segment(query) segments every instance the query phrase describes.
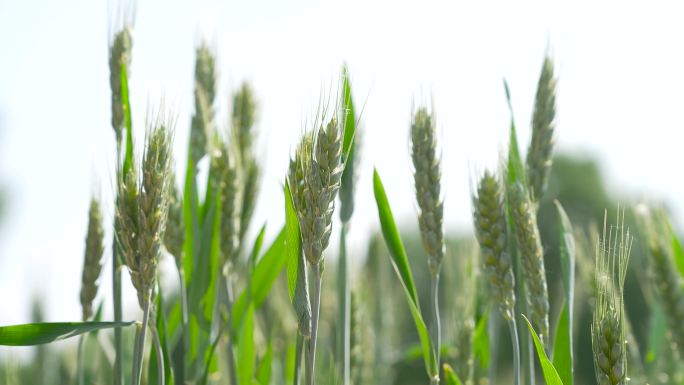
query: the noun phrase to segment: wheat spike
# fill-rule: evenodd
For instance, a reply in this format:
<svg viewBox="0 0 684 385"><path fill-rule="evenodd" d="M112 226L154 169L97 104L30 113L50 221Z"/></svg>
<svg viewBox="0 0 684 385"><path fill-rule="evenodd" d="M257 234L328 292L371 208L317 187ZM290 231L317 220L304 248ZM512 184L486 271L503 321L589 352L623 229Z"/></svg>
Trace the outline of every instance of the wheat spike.
<svg viewBox="0 0 684 385"><path fill-rule="evenodd" d="M602 240L597 244L596 259L596 282L597 290L596 307L592 322L592 344L594 355L596 377L599 385L622 385L626 384L627 356L625 338L625 321L623 289L632 242L632 236L624 227L624 210L621 216L619 211L616 225L607 230L605 219Z"/></svg>
<svg viewBox="0 0 684 385"><path fill-rule="evenodd" d="M532 122L532 135L526 159L527 167L527 176L532 197L535 202L539 201L545 192L552 163L551 154L553 149L556 111L556 85L557 81L554 75L554 65L551 58L545 57L536 93L535 104Z"/></svg>
<svg viewBox="0 0 684 385"><path fill-rule="evenodd" d="M542 341L546 346L549 342L549 323L548 319L549 305L547 284L543 256L543 251L536 219L536 213L527 191L520 183L516 183L510 187L509 199L512 219L513 219L518 249L520 253L527 292L527 301L531 320Z"/></svg>
<svg viewBox="0 0 684 385"><path fill-rule="evenodd" d="M487 170L479 182L477 194L473 199L474 211L473 215L476 233L482 258L483 271L490 286L490 291L493 296L494 302L497 303L504 319L509 320L513 318L515 305L515 280L510 256L507 249L507 226L503 203L503 192L497 179Z"/></svg>
<svg viewBox="0 0 684 385"><path fill-rule="evenodd" d="M177 268L182 266L183 247L185 236L185 228L183 220L183 206L182 197L176 186L175 171L169 176L168 213L168 219L164 239L164 244L168 252L174 257Z"/></svg>
<svg viewBox="0 0 684 385"><path fill-rule="evenodd" d="M423 107L418 109L415 113L411 125L411 152L414 169L414 182L417 202L420 209L419 218L419 225L423 243L428 255L428 264L432 275L437 275L439 271L444 254L445 249L443 231L443 202L441 196L441 165L436 153L436 130L433 116L428 113L427 109Z"/></svg>
<svg viewBox="0 0 684 385"><path fill-rule="evenodd" d="M122 140L122 133L124 125L124 107L122 103L121 86L121 65L124 64L130 75L130 69L132 45L132 36L130 27L126 27L115 34L112 44L109 50L110 90L111 88L111 106L112 110L111 117L111 123L116 135L117 144L120 145Z"/></svg>
<svg viewBox="0 0 684 385"><path fill-rule="evenodd" d="M82 276L82 285L80 295L80 299L82 307L82 315L84 321L89 320L93 313L93 302L98 290L98 285L97 281L101 272L102 266L102 259L104 252L104 232L102 222L102 216L99 203L94 197L90 202L88 228L85 244L86 243L84 264Z"/></svg>
<svg viewBox="0 0 684 385"><path fill-rule="evenodd" d="M215 61L214 55L206 44L202 43L196 50L195 73L195 110L191 122L190 144L192 160L195 165L207 153L208 141L213 129L215 92L216 86Z"/></svg>
<svg viewBox="0 0 684 385"><path fill-rule="evenodd" d="M234 264L236 260L239 249L240 219L241 196L240 185L241 179L239 174L240 170L233 145L218 140L212 159L212 167L214 175L215 187L221 197L221 245L222 265L226 268L231 268L225 264Z"/></svg>

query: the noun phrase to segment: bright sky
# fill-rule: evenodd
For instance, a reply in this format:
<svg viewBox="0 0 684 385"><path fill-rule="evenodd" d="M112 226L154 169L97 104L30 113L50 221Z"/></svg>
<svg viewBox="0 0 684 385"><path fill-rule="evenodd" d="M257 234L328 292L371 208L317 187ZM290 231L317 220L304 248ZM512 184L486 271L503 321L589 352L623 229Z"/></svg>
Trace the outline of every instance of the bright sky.
<svg viewBox="0 0 684 385"><path fill-rule="evenodd" d="M288 159L307 118L312 116L321 94L335 93L339 70L345 61L350 68L356 105L364 104L362 164L352 231L352 250L359 256L369 233L378 227L371 186L372 167L379 169L396 215L401 222L415 221L408 150L408 129L412 105L433 99L443 151L446 226L450 229L470 229L470 181L474 171L495 166L506 143L509 118L502 85L504 76L510 83L521 143L527 143L534 91L545 51L549 48L556 60L559 77L557 143L561 150L593 153L602 163L612 187L620 186L620 195L631 196L645 192L673 203L680 220L684 212L684 184L675 168L682 146L684 92L684 29L679 2L650 1L647 9L631 1L503 1L421 2L348 0L344 1L215 1L139 0L136 9L131 87L135 130L142 133L147 109L159 106L161 99L177 118L176 151L182 164L192 108L194 48L206 36L218 53L220 77L219 120L225 128L229 93L245 79L253 83L260 103L260 151L266 167L254 227L268 220L270 239L283 222L281 186ZM92 193L102 197L108 210L107 221L111 220L114 139L110 123L107 53L113 7L102 0L9 0L0 2L0 181L9 187L9 211L0 225L0 293L4 293L0 325L28 322L31 297L40 295L50 321L77 320L80 316L79 294L88 202ZM137 315L134 292L126 277L127 319ZM109 298L111 282L108 259L100 297Z"/></svg>

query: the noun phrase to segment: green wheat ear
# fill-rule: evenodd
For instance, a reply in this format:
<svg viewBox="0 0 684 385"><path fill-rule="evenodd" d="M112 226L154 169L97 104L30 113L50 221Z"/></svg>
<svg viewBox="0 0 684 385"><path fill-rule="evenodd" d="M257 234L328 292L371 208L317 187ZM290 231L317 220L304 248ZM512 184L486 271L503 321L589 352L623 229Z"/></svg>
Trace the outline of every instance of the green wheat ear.
<svg viewBox="0 0 684 385"><path fill-rule="evenodd" d="M86 244L84 264L82 276L82 286L80 294L80 299L82 307L83 319L85 321L89 319L93 314L93 300L97 294L98 288L97 280L100 275L102 267L102 259L104 252L104 232L102 222L102 216L99 202L93 198L90 203L88 227L86 239Z"/></svg>
<svg viewBox="0 0 684 385"><path fill-rule="evenodd" d="M622 385L626 384L627 356L625 338L625 318L623 289L633 238L624 226L624 211L618 213L616 225L607 229L605 218L602 239L597 245L596 260L596 281L597 291L596 306L592 322L592 344L594 355L596 377L599 385Z"/></svg>
<svg viewBox="0 0 684 385"><path fill-rule="evenodd" d="M428 264L432 275L438 274L445 251L443 228L443 201L441 197L441 168L440 161L437 155L437 142L434 118L425 107L421 107L415 112L411 126L411 153L414 169L414 183L417 203L420 209L419 218L419 225L423 243L428 255Z"/></svg>
<svg viewBox="0 0 684 385"><path fill-rule="evenodd" d="M477 194L473 199L474 210L473 215L476 235L479 243L482 260L483 272L488 283L495 303L497 303L504 319L509 320L513 318L515 305L515 280L513 272L511 258L508 252L508 243L507 226L504 205L503 191L497 178L487 170L478 185Z"/></svg>
<svg viewBox="0 0 684 385"><path fill-rule="evenodd" d="M216 87L215 58L213 53L206 43L202 43L196 50L195 71L195 88L194 92L195 98L195 110L191 122L190 145L190 151L194 165L207 153L208 147L208 140L213 132L215 91Z"/></svg>
<svg viewBox="0 0 684 385"><path fill-rule="evenodd" d="M121 82L121 67L123 63L128 72L131 62L132 40L131 30L128 26L116 33L109 51L110 85L112 102L111 123L116 135L117 144L120 145L122 140L122 133L124 125L124 107L122 103Z"/></svg>
<svg viewBox="0 0 684 385"><path fill-rule="evenodd" d="M169 191L168 195L169 203L169 212L165 235L164 236L164 245L169 253L173 256L177 267L182 267L183 246L185 237L185 228L183 220L183 206L182 197L176 185L176 180L175 173L172 167L169 183Z"/></svg>
<svg viewBox="0 0 684 385"><path fill-rule="evenodd" d="M557 80L554 76L554 63L550 57L545 57L536 93L535 104L532 122L532 136L526 159L527 167L527 176L533 201L538 202L545 192L547 185L552 163L551 157L554 143L555 118L556 114L556 88Z"/></svg>
<svg viewBox="0 0 684 385"><path fill-rule="evenodd" d="M518 182L510 186L509 197L511 216L513 220L518 249L521 255L522 267L527 289L527 301L530 314L530 319L542 342L548 347L549 341L549 301L542 245L536 218L536 212L530 197L524 186Z"/></svg>
<svg viewBox="0 0 684 385"><path fill-rule="evenodd" d="M235 146L218 138L216 145L216 149L212 155L212 170L214 181L214 186L221 197L221 227L220 225L221 237L220 248L222 261L221 265L228 270L235 262L238 257L239 247L240 221L240 211L242 201L241 194L241 181L240 168L236 154Z"/></svg>

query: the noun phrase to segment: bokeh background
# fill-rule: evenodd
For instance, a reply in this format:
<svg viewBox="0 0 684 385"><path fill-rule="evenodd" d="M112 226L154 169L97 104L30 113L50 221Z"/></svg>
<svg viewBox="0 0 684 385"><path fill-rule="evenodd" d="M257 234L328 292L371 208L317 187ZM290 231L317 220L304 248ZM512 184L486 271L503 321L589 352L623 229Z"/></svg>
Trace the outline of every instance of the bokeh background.
<svg viewBox="0 0 684 385"><path fill-rule="evenodd" d="M253 84L259 103L259 149L265 172L251 232L267 221L267 239L273 239L283 220L281 189L288 160L306 123L315 113L320 100L335 99L341 65L349 65L356 104L363 107L361 164L356 209L349 236L353 264L364 264L368 239L379 228L370 179L375 166L381 173L397 218L410 231L416 226L408 142L409 119L414 106L427 102L435 108L441 139L446 228L450 234L467 235L472 231L470 199L474 178L481 170L498 166L507 143L509 119L502 79L508 80L521 144L528 143L534 93L544 54L554 57L559 78L556 159L549 196L558 197L582 224L602 220L603 210L621 202L628 206L643 199L665 203L671 209L676 227L684 214L684 184L678 172L684 122L684 57L682 9L678 2L584 1L483 1L479 2L397 1L219 1L139 0L131 8L111 1L61 0L0 1L0 229L0 325L29 322L37 302L46 321L78 320L80 313L78 298L89 197L98 195L109 209L105 222L111 222L115 139L110 124L110 97L107 59L111 29L122 16L122 9L134 9L134 40L131 89L134 124L141 128L151 112L161 108L176 117L175 147L178 164L184 164L192 109L194 49L206 39L218 55L219 85L218 122L228 128L229 94L245 80ZM136 314L135 297L128 279L124 277L127 314ZM0 349L0 360L22 357L29 349ZM99 297L109 297L111 290L110 274L105 270Z"/></svg>

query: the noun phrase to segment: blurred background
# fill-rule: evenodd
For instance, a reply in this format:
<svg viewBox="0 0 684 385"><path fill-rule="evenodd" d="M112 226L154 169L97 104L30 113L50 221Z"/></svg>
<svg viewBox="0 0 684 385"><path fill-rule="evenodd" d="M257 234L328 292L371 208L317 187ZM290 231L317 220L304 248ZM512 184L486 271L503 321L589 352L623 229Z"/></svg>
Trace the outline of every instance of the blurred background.
<svg viewBox="0 0 684 385"><path fill-rule="evenodd" d="M553 246L555 232L543 225L555 223L549 204L557 196L578 225L602 221L603 210L645 199L666 202L677 228L684 213L684 184L674 171L682 142L684 94L684 26L681 22L681 4L665 1L639 2L617 1L483 1L479 2L395 1L218 1L141 0L135 3L131 92L134 125L142 128L151 111L163 109L176 118L175 150L178 164L184 164L193 102L194 49L206 39L219 57L218 125L228 127L228 95L244 81L250 81L258 98L259 149L264 172L251 234L267 221L267 240L273 239L283 221L281 189L289 158L307 121L313 117L320 100L335 99L341 65L349 66L357 109L361 107L361 161L355 211L349 235L352 264L364 264L368 241L379 227L370 180L374 166L381 172L396 217L409 234L417 228L407 134L413 106L429 102L434 108L441 137L446 229L456 239L471 239L471 194L475 177L486 168L497 168L508 140L509 116L502 79L508 80L521 145L528 144L534 94L544 55L548 52L555 60L559 79L556 155L549 192L540 213L541 236ZM126 7L117 3L70 0L2 0L0 8L0 140L0 291L3 295L0 325L29 322L39 316L48 321L78 320L80 316L79 293L89 197L96 195L109 207L104 223L111 223L115 156L110 118L108 50L112 29ZM129 279L124 277L125 314L136 315L135 296ZM22 359L31 349L0 349L0 360ZM111 276L104 270L99 297L106 298L111 294ZM330 257L334 261L338 237L333 236ZM557 267L548 266L550 276L558 275ZM111 317L111 308L105 306L105 318ZM638 301L630 311L638 315Z"/></svg>

